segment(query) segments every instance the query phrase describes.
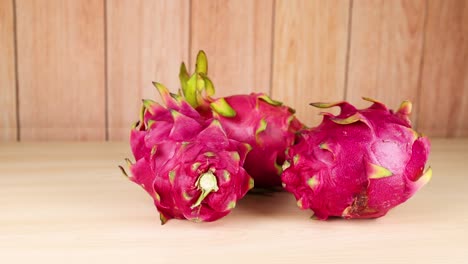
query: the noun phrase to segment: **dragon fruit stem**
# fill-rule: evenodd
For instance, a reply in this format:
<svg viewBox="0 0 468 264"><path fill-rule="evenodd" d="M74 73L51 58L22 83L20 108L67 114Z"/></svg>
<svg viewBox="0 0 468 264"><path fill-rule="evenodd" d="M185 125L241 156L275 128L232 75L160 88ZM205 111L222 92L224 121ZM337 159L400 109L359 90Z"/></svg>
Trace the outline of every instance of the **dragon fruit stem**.
<svg viewBox="0 0 468 264"><path fill-rule="evenodd" d="M212 171L209 171L199 176L195 184L195 188L196 186L201 192L201 194L196 202L196 203L191 206L192 209L200 205L203 200L212 192L217 192L219 188L218 188L216 176L214 175Z"/></svg>

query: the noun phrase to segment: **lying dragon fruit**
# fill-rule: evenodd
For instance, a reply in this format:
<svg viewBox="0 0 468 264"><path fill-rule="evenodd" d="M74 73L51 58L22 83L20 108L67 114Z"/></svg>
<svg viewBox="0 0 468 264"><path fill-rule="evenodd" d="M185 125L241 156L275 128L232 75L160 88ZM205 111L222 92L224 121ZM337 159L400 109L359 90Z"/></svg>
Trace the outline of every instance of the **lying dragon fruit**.
<svg viewBox="0 0 468 264"><path fill-rule="evenodd" d="M428 156L430 147L428 139L412 130L409 116L412 106L409 101L404 101L396 113L388 109L384 104L368 98L363 98L374 103L370 108L359 110L345 101L333 104L319 103L310 104L316 107L325 108L336 106L341 107L341 113L336 116L325 112L323 121L318 127L302 131L297 144L289 149L287 153L288 162L282 175L283 186L296 197L298 206L303 209L312 209L316 218L325 220L330 216L337 216L347 218L374 218L383 216L392 208L406 201L422 186L430 180L433 171L429 168L423 172Z"/></svg>
<svg viewBox="0 0 468 264"><path fill-rule="evenodd" d="M227 133L228 137L241 142L245 142L252 146L252 150L247 156L244 167L249 174L254 178L256 187L266 188L280 186L281 180L282 166L285 160L285 150L294 143L296 132L304 126L294 117L294 110L277 101L273 100L265 94L255 93L248 95L235 95L217 99L212 98L215 91L212 81L207 77L208 67L206 55L202 50L198 53L195 73L190 77L183 63L181 67L180 76L183 95L194 108L207 118L214 118L218 120Z"/></svg>
<svg viewBox="0 0 468 264"><path fill-rule="evenodd" d="M235 206L237 201L245 195L249 189L253 188L253 180L242 167L250 146L228 138L225 132L217 120L204 118L179 96L172 94L161 84L154 83L162 97L166 108L150 100L144 100L140 118L131 131L131 148L137 163L133 164L128 160L131 173L130 179L144 188L153 198L163 224L170 218L188 219L194 221L213 221L227 215Z"/></svg>

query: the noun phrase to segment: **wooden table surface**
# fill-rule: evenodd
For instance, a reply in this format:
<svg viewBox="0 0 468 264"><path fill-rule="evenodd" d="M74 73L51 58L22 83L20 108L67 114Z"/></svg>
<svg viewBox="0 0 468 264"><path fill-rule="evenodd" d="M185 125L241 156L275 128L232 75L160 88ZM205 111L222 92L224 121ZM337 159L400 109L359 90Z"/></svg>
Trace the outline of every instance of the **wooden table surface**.
<svg viewBox="0 0 468 264"><path fill-rule="evenodd" d="M162 227L151 199L140 187L123 177L117 167L129 153L127 143L0 143L0 263L233 263L468 263L468 140L434 140L430 163L434 171L433 180L414 197L382 218L374 220L343 220L319 221L309 219L311 212L298 210L293 196L286 193L275 193L272 197L253 195L247 195L227 217L212 223L193 223L188 221L172 220Z"/></svg>

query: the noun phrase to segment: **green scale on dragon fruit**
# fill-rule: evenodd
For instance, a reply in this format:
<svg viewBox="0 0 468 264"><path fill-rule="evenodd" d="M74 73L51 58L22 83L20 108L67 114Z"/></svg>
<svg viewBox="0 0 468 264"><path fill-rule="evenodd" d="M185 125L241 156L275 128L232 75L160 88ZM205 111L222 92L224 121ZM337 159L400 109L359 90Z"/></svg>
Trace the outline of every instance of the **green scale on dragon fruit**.
<svg viewBox="0 0 468 264"><path fill-rule="evenodd" d="M287 159L282 176L283 187L294 195L300 208L313 210L315 218L324 219L333 216L348 218L374 218L383 216L391 209L407 200L422 186L430 180L433 171L429 168L424 171L430 148L428 139L413 130L409 118L412 106L409 101L404 101L397 112L388 109L384 104L369 98L363 98L374 103L368 108L359 110L347 102L331 103L315 103L310 105L321 108L337 106L341 107L341 113L336 116L329 113L323 113L323 121L318 127L301 130L298 143L287 151Z"/></svg>
<svg viewBox="0 0 468 264"><path fill-rule="evenodd" d="M154 83L160 93L165 105L164 107L151 100L143 100L142 108L139 121L132 127L130 139L131 147L136 163L132 164L127 158L131 173L127 174L122 167L124 174L131 180L144 188L153 199L162 223L172 218L185 219L197 222L206 221L214 221L228 214L236 205L237 201L243 197L253 186L253 180L243 168L246 155L251 149L249 145L235 140L229 139L218 120L204 118L179 95L171 94L162 84Z"/></svg>
<svg viewBox="0 0 468 264"><path fill-rule="evenodd" d="M182 91L180 92L193 107L204 117L218 120L229 138L242 142L248 143L252 148L247 156L244 166L245 170L254 178L255 187L268 188L281 186L281 180L282 166L285 160L285 150L294 143L296 134L303 126L294 115L294 110L273 99L262 93L242 94L218 98L213 98L215 91L213 83L207 75L208 71L208 64L205 52L199 51L195 71L190 77L184 64L182 63L179 76L181 81Z"/></svg>

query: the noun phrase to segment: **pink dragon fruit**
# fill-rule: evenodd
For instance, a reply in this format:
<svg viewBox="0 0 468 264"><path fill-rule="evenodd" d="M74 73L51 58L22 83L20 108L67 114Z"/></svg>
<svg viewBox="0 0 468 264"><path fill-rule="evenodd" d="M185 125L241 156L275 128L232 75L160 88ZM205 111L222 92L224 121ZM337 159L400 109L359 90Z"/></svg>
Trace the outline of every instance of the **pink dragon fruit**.
<svg viewBox="0 0 468 264"><path fill-rule="evenodd" d="M430 180L433 171L429 168L423 172L428 156L430 147L428 139L412 130L409 116L412 106L409 101L404 101L396 113L388 109L383 103L367 98L363 98L374 103L370 108L359 110L347 102L331 103L315 103L310 105L321 108L337 106L341 107L341 113L336 116L325 112L323 121L317 128L301 131L297 144L287 150L287 161L282 177L283 185L287 191L293 193L300 208L313 210L315 218L324 219L333 216L348 218L374 218L383 216L392 208L406 201L422 186Z"/></svg>
<svg viewBox="0 0 468 264"><path fill-rule="evenodd" d="M181 67L180 76L183 95L191 105L205 117L218 119L229 137L240 142L245 142L252 146L252 150L247 156L244 167L249 174L254 178L256 187L266 188L280 186L281 182L282 165L285 160L285 150L294 143L296 132L304 126L294 117L294 110L277 101L273 100L265 94L255 93L248 95L235 95L217 99L211 97L215 92L213 83L207 76L208 68L207 57L202 50L198 53L195 73L190 77L183 63Z"/></svg>
<svg viewBox="0 0 468 264"><path fill-rule="evenodd" d="M149 100L144 100L140 118L131 131L131 148L137 163L133 164L128 160L131 173L130 179L144 188L153 198L163 224L169 219L174 218L196 221L213 221L227 215L235 206L237 201L245 195L253 186L253 180L242 167L246 156L250 149L249 145L228 138L225 132L217 120L204 118L178 95L170 94L166 88L160 84L154 83L162 97L166 107Z"/></svg>

